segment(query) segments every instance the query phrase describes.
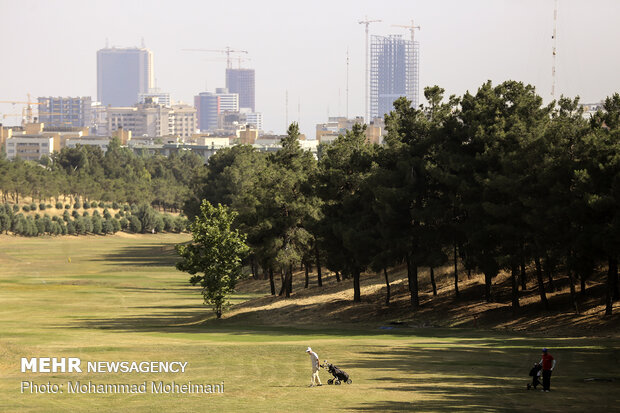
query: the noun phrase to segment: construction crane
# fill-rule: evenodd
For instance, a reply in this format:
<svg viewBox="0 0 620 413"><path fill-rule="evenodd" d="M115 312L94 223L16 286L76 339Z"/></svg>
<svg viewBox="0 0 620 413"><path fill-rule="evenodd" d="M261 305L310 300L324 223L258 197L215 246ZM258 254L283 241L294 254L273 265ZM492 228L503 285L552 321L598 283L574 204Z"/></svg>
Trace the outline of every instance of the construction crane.
<svg viewBox="0 0 620 413"><path fill-rule="evenodd" d="M395 27L399 27L408 29L411 33L411 36L412 48L414 44L414 35L415 29L421 30L420 29L422 28L419 26L415 26L413 20L411 20L411 25L397 25L393 24L392 26Z"/></svg>
<svg viewBox="0 0 620 413"><path fill-rule="evenodd" d="M32 109L32 105L41 105L45 103L41 103L33 102L31 99L31 95L27 94L28 99L26 100L28 101L0 101L0 103L9 103L14 105L17 104L23 104L27 105L25 118L25 122L28 123L32 123L33 119Z"/></svg>
<svg viewBox="0 0 620 413"><path fill-rule="evenodd" d="M409 30L411 34L411 51L412 55L411 66L411 72L413 81L413 85L414 105L415 105L419 97L417 72L418 70L417 61L416 63L417 58L415 42L415 29L421 30L421 27L415 25L412 18L410 25L401 25L393 24L392 27L398 27L405 28Z"/></svg>
<svg viewBox="0 0 620 413"><path fill-rule="evenodd" d="M205 52L222 53L226 54L227 68L232 68L231 61L231 53L243 53L248 54L248 51L242 50L236 50L229 48L231 47L227 47L224 49L182 49L182 51L188 51Z"/></svg>
<svg viewBox="0 0 620 413"><path fill-rule="evenodd" d="M383 20L368 20L368 17L366 15L365 20L359 21L358 20L358 24L365 24L365 48L366 52L365 61L365 79L366 83L365 87L366 95L366 103L365 112L366 122L370 123L369 122L369 60L369 24L376 22L380 22Z"/></svg>

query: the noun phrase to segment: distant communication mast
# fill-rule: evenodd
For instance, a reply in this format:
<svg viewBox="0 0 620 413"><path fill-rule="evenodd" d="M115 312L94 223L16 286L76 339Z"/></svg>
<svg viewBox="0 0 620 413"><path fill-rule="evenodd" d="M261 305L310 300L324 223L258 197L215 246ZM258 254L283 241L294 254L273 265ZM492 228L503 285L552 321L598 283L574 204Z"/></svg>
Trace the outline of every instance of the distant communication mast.
<svg viewBox="0 0 620 413"><path fill-rule="evenodd" d="M551 95L554 100L555 98L555 93L556 71L556 59L557 51L556 47L557 43L557 26L558 4L558 0L555 0L554 5L554 19L552 41L553 39L552 54L552 78Z"/></svg>

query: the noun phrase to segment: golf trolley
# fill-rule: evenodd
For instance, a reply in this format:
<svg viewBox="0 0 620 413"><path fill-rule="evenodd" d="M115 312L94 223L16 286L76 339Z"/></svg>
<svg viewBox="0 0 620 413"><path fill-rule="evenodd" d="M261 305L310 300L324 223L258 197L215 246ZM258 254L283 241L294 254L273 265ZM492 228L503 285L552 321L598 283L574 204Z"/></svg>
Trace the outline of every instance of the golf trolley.
<svg viewBox="0 0 620 413"><path fill-rule="evenodd" d="M339 385L343 382L347 384L351 384L353 382L350 378L349 374L333 365L333 364L329 363L325 360L323 365L321 367L327 369L330 374L332 374L333 378L328 380L327 383L329 385Z"/></svg>

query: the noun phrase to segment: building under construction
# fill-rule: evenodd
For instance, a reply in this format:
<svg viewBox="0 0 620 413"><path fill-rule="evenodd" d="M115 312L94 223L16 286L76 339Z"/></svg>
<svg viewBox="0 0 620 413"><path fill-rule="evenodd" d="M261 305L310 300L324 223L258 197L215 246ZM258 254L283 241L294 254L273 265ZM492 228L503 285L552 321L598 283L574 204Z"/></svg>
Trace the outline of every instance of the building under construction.
<svg viewBox="0 0 620 413"><path fill-rule="evenodd" d="M370 68L370 113L371 119L382 117L393 109L393 101L403 96L412 101L414 107L418 107L419 69L419 42L408 40L399 35L379 36L371 35Z"/></svg>

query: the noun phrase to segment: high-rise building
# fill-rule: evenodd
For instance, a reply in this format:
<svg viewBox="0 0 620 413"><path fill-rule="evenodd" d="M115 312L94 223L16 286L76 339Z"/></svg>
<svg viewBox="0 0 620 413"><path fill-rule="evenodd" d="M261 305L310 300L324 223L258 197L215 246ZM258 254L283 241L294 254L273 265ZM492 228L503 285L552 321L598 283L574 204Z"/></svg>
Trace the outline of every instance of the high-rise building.
<svg viewBox="0 0 620 413"><path fill-rule="evenodd" d="M414 107L418 106L419 55L419 43L404 39L401 35L379 36L374 34L371 38L370 97L370 113L371 119L382 117L393 109L393 102L400 97L405 97L412 101Z"/></svg>
<svg viewBox="0 0 620 413"><path fill-rule="evenodd" d="M86 97L38 97L38 106L39 122L44 123L46 127L90 127L93 119L91 104L91 96Z"/></svg>
<svg viewBox="0 0 620 413"><path fill-rule="evenodd" d="M149 92L153 85L153 74L152 53L144 48L106 48L97 51L97 84L98 100L105 106L126 107L131 106L139 102L139 94Z"/></svg>
<svg viewBox="0 0 620 413"><path fill-rule="evenodd" d="M250 108L253 113L255 110L255 73L254 69L240 69L226 68L226 87L230 93L237 93L239 96L239 108Z"/></svg>
<svg viewBox="0 0 620 413"><path fill-rule="evenodd" d="M224 112L239 112L239 95L236 93L229 93L226 88L217 88L216 93L208 92L203 92L194 98L194 101L198 117L198 128L202 131L212 131L218 129L218 115Z"/></svg>

